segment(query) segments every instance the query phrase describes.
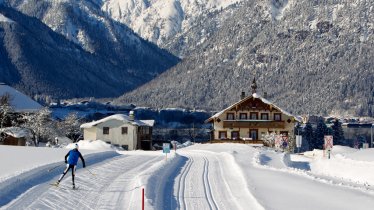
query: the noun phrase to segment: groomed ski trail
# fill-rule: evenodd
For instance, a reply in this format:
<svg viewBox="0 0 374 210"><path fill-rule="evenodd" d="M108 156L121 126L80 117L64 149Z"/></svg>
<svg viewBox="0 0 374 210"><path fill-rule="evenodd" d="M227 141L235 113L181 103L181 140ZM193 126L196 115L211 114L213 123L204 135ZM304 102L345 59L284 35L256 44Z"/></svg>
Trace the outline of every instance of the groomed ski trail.
<svg viewBox="0 0 374 210"><path fill-rule="evenodd" d="M153 156L149 155L139 156L128 156L122 155L99 164L96 164L88 169L96 174L93 175L83 168L78 169L76 173L76 184L80 188L77 190L64 190L51 186L47 183L34 186L17 198L2 208L7 209L133 209L133 207L139 205L132 202L135 195L140 197L141 187L139 183L140 177L144 171L164 158L161 156ZM70 170L61 183L61 187L69 189L72 187L71 174Z"/></svg>
<svg viewBox="0 0 374 210"><path fill-rule="evenodd" d="M200 209L209 209L213 210L224 209L255 209L264 209L255 199L248 189L244 188L237 183L244 183L245 181L242 174L238 173L237 166L232 158L226 155L207 151L191 150L183 150L178 152L179 155L187 158L186 164L182 168L180 174L175 177L174 186L174 194L173 196L177 198L176 206L171 206L167 209L183 209L187 210ZM226 170L228 169L236 169L234 170Z"/></svg>

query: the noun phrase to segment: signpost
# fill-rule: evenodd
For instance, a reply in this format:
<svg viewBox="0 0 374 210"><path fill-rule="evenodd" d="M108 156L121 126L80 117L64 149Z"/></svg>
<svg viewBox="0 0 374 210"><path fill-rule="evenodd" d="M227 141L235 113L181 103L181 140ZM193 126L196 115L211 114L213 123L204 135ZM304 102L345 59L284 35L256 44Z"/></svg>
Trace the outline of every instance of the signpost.
<svg viewBox="0 0 374 210"><path fill-rule="evenodd" d="M169 152L170 154L170 143L163 143L163 153L165 153L166 155L166 161L167 159L167 155Z"/></svg>
<svg viewBox="0 0 374 210"><path fill-rule="evenodd" d="M282 142L283 150L285 150L288 146L288 136L283 135L282 138Z"/></svg>
<svg viewBox="0 0 374 210"><path fill-rule="evenodd" d="M296 146L298 149L298 154L300 149L300 148L302 144L302 136L300 135L296 135Z"/></svg>
<svg viewBox="0 0 374 210"><path fill-rule="evenodd" d="M329 135L325 135L324 138L324 147L327 151L328 153L328 157L330 160L330 156L331 150L333 147L333 136Z"/></svg>
<svg viewBox="0 0 374 210"><path fill-rule="evenodd" d="M279 149L281 148L282 144L282 136L280 135L275 135L275 147Z"/></svg>

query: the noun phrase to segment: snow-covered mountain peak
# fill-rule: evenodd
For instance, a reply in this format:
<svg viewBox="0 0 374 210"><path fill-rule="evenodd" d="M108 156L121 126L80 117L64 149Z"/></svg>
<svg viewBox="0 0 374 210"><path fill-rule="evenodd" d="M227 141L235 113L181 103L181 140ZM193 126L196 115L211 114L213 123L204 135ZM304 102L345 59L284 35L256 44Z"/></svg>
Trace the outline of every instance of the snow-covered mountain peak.
<svg viewBox="0 0 374 210"><path fill-rule="evenodd" d="M168 39L190 28L198 16L211 12L225 8L243 0L104 0L102 10L106 11L111 17L118 21L126 24L130 27L142 37L159 45L161 45Z"/></svg>

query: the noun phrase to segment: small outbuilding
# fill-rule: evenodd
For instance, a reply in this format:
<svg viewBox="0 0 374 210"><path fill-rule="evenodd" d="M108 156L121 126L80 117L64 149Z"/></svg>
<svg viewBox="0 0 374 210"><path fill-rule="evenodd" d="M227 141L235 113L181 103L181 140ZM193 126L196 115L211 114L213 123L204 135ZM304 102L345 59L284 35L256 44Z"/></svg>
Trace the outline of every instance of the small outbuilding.
<svg viewBox="0 0 374 210"><path fill-rule="evenodd" d="M86 140L102 140L106 142L111 144L120 146L127 150L134 150L138 149L147 150L151 150L152 140L152 133L153 127L155 120L135 120L134 117L133 112L130 112L130 115L118 114L112 115L97 121L92 122L83 124L80 126L83 131L85 141Z"/></svg>
<svg viewBox="0 0 374 210"><path fill-rule="evenodd" d="M15 127L7 127L5 128L1 128L0 131L0 135L2 139L2 140L0 143L1 144L6 145L21 146L25 146L26 144L27 138L28 138L33 135L29 132L31 131L25 128Z"/></svg>

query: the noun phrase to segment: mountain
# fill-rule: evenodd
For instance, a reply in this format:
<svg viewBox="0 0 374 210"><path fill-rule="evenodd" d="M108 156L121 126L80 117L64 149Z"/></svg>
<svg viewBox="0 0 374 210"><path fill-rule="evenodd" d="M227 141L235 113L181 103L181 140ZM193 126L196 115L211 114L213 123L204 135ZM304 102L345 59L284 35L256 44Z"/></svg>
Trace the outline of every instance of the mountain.
<svg viewBox="0 0 374 210"><path fill-rule="evenodd" d="M148 81L177 63L179 59L166 51L159 48L155 45L141 38L125 25L115 21L106 15L101 9L99 2L94 0L81 1L67 0L62 1L56 0L4 0L0 13L12 22L0 21L0 41L1 55L0 66L2 74L0 80L23 91L29 95L50 95L57 98L66 98L92 96L97 97L112 97L120 95Z"/></svg>
<svg viewBox="0 0 374 210"><path fill-rule="evenodd" d="M349 114L374 116L374 24L373 1L357 0L350 2L300 0L302 1L281 0L263 1L251 0L232 5L224 9L201 16L195 21L201 23L170 39L166 45L170 51L185 55L183 61L154 80L119 98L116 103L134 102L138 105L157 107L190 107L219 110L239 100L241 91L250 91L250 84L254 76L258 82L259 93L267 92L268 98L279 106L298 114Z"/></svg>
<svg viewBox="0 0 374 210"><path fill-rule="evenodd" d="M200 24L197 20L200 16L205 16L211 12L218 11L243 0L102 0L102 9L114 19L129 26L142 37L162 47L173 37L188 30L195 25Z"/></svg>

